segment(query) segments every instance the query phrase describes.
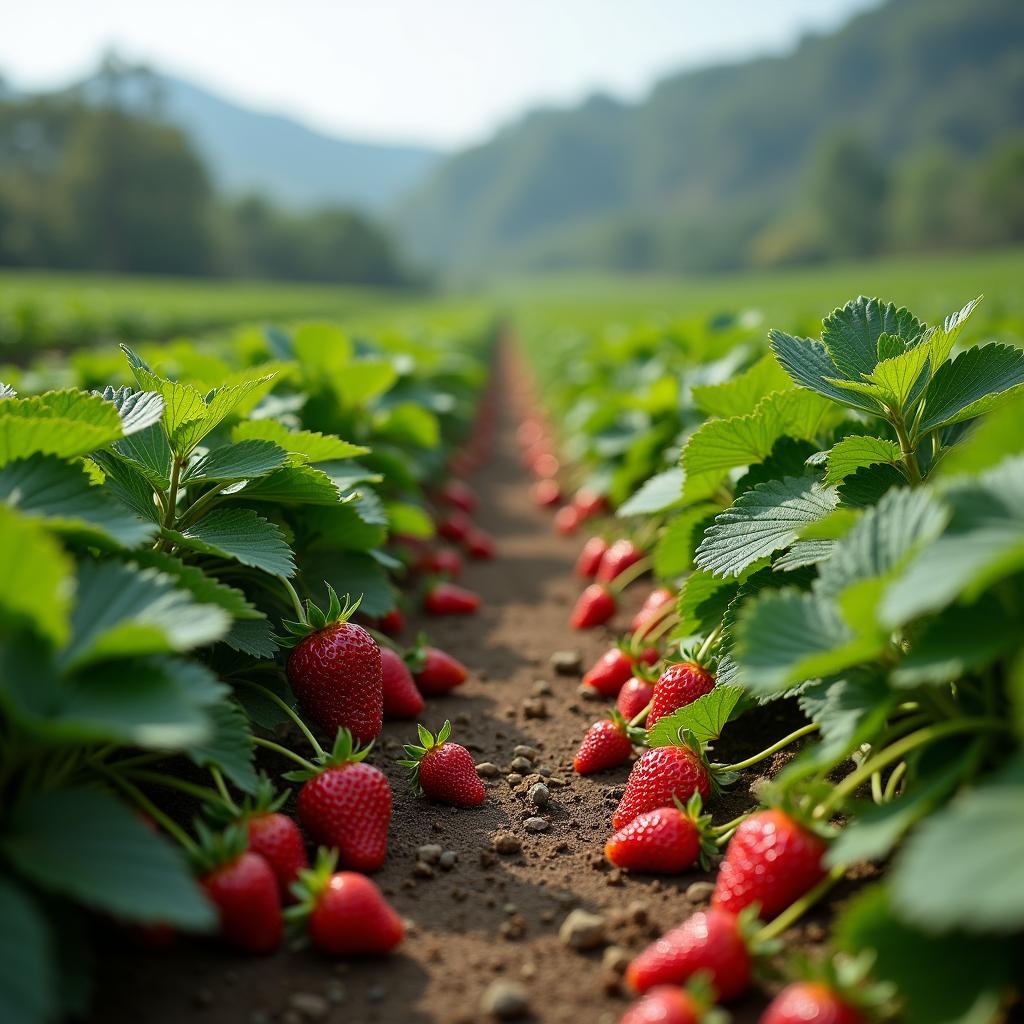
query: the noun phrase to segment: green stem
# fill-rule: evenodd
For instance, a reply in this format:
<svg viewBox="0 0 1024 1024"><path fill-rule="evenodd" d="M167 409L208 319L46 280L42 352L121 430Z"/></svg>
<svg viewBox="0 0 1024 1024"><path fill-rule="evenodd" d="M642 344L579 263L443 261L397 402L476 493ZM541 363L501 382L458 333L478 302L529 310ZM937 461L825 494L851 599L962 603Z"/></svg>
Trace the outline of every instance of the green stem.
<svg viewBox="0 0 1024 1024"><path fill-rule="evenodd" d="M195 522L215 504L221 496L221 486L219 485L210 489L194 501L182 514L180 518L180 526L188 526Z"/></svg>
<svg viewBox="0 0 1024 1024"><path fill-rule="evenodd" d="M238 679L235 683L240 683L254 690L281 708L301 731L318 757L325 757L325 752L311 731L290 705L270 689L250 680Z"/></svg>
<svg viewBox="0 0 1024 1024"><path fill-rule="evenodd" d="M872 773L870 781L871 785L872 800L876 805L880 805L883 801L884 797L882 786L882 779L880 770Z"/></svg>
<svg viewBox="0 0 1024 1024"><path fill-rule="evenodd" d="M201 802L216 805L227 805L229 809L233 808L229 797L227 801L222 799L221 795L208 787L202 786L158 772L153 772L143 769L126 770L123 774L137 781L175 790L190 796Z"/></svg>
<svg viewBox="0 0 1024 1024"><path fill-rule="evenodd" d="M895 796L899 783L907 772L907 761L901 761L893 770L888 780L883 793L883 802L890 802Z"/></svg>
<svg viewBox="0 0 1024 1024"><path fill-rule="evenodd" d="M608 586L610 591L615 595L621 594L628 586L651 569L653 565L653 558L648 556L641 559L623 571L610 582Z"/></svg>
<svg viewBox="0 0 1024 1024"><path fill-rule="evenodd" d="M174 524L176 508L177 494L179 486L180 475L184 460L177 456L173 459L170 483L164 517L163 526L169 530Z"/></svg>
<svg viewBox="0 0 1024 1024"><path fill-rule="evenodd" d="M755 755L740 762L725 766L715 766L719 772L736 772L752 766L766 759L797 740L820 729L818 723L809 723L784 737L768 748Z"/></svg>
<svg viewBox="0 0 1024 1024"><path fill-rule="evenodd" d="M836 865L819 884L783 911L772 921L757 932L754 939L755 943L762 942L777 936L793 925L801 916L831 890L846 872L846 865Z"/></svg>
<svg viewBox="0 0 1024 1024"><path fill-rule="evenodd" d="M152 802L140 789L118 774L102 767L100 771L169 835L173 837L186 851L196 856L199 852L198 846L182 828Z"/></svg>
<svg viewBox="0 0 1024 1024"><path fill-rule="evenodd" d="M216 765L210 764L209 770L217 791L220 794L221 798L232 814L236 815L240 814L240 810L231 797L220 769Z"/></svg>
<svg viewBox="0 0 1024 1024"><path fill-rule="evenodd" d="M315 773L316 767L309 761L285 747L272 741L254 735L253 740L255 744L290 759L305 769Z"/></svg>
<svg viewBox="0 0 1024 1024"><path fill-rule="evenodd" d="M640 652L643 645L656 627L665 619L675 613L675 603L670 601L661 606L651 620L643 624L643 628L632 634L630 642L630 650L634 655Z"/></svg>
<svg viewBox="0 0 1024 1024"><path fill-rule="evenodd" d="M733 828L719 835L714 838L714 844L719 848L726 845L737 830Z"/></svg>
<svg viewBox="0 0 1024 1024"><path fill-rule="evenodd" d="M307 617L301 601L295 589L289 580L283 576L278 577L285 588L291 600L299 622L303 624L307 624Z"/></svg>
<svg viewBox="0 0 1024 1024"><path fill-rule="evenodd" d="M901 417L894 414L890 420L897 434L900 446L903 463L908 480L913 487L920 484L922 479L916 458L915 451L905 425Z"/></svg>
<svg viewBox="0 0 1024 1024"><path fill-rule="evenodd" d="M670 610L670 614L667 614L643 635L641 647L655 644L667 632L680 623L680 617L675 612L673 604L670 603L664 606Z"/></svg>
<svg viewBox="0 0 1024 1024"><path fill-rule="evenodd" d="M632 719L628 723L628 727L633 727L641 725L645 722L653 706L653 699Z"/></svg>
<svg viewBox="0 0 1024 1024"><path fill-rule="evenodd" d="M719 622L714 629L710 632L701 646L695 656L695 660L698 665L702 665L712 649L721 636L724 626L722 622Z"/></svg>
<svg viewBox="0 0 1024 1024"><path fill-rule="evenodd" d="M746 820L752 812L745 812L745 813L730 821L721 825L713 826L707 830L709 835L716 835L731 832Z"/></svg>

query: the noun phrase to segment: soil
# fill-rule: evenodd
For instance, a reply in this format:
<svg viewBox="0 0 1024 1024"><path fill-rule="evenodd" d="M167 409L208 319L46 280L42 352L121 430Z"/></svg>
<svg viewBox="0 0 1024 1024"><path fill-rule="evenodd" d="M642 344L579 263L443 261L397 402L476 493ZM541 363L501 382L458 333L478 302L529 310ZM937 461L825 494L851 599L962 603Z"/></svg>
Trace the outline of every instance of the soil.
<svg viewBox="0 0 1024 1024"><path fill-rule="evenodd" d="M501 408L495 458L472 479L483 501L478 520L499 542L499 560L468 565L463 582L481 594L485 605L476 617L439 619L427 623L433 641L471 666L472 678L451 696L430 700L423 720L434 731L448 718L477 761L501 766L500 777L486 780L487 800L480 808L462 811L412 797L393 759L415 732L411 723L388 723L371 760L391 777L396 798L388 861L374 878L410 926L405 942L391 958L332 962L307 949L284 948L268 958L245 957L206 941L183 940L158 953L111 941L98 951L99 980L91 1020L99 1024L260 1024L323 1021L351 1024L472 1024L491 1020L480 1006L484 991L496 980L515 982L527 992L530 1012L522 1019L550 1024L615 1024L628 1004L613 971L604 966L602 949L579 953L560 942L558 928L574 907L603 915L609 944L632 954L707 902L710 886L690 887L711 877L697 870L675 877L632 876L611 868L602 856L612 813L628 773L628 767L583 779L572 773L571 760L586 726L601 716L602 706L579 696L579 675L557 675L549 662L553 651L578 650L586 667L619 635L613 628L573 634L567 615L581 587L571 571L581 540L558 537L552 530L550 513L535 508L529 494L529 480L517 459L511 410ZM787 709L782 705L742 719L716 753L723 758L747 756L785 733ZM535 767L551 790L551 804L539 811L527 799L532 772L517 782L506 777L518 744L538 751ZM752 772L713 805L716 821L727 821L753 803L748 791L758 776ZM787 934L787 946L813 947L823 940L827 908ZM417 849L431 843L458 854L454 868L417 867ZM759 988L731 1009L738 1024L756 1021L768 995ZM618 622L621 631L648 588L643 582L634 585ZM494 837L504 831L516 836L520 853L496 854ZM538 814L550 822L545 832L529 832L523 822Z"/></svg>

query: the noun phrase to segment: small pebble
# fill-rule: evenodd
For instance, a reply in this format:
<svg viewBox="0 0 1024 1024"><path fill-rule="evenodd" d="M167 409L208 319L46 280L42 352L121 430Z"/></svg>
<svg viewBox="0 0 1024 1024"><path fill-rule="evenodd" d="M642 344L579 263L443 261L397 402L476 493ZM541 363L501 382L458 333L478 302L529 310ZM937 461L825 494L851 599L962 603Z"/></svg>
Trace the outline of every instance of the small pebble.
<svg viewBox="0 0 1024 1024"><path fill-rule="evenodd" d="M381 985L374 985L367 989L366 995L368 1000L374 1002L382 1001L385 997L386 991L385 987Z"/></svg>
<svg viewBox="0 0 1024 1024"><path fill-rule="evenodd" d="M426 879L433 878L435 873L432 867L428 864L418 861L417 861L413 869L413 873L415 877Z"/></svg>
<svg viewBox="0 0 1024 1024"><path fill-rule="evenodd" d="M327 987L325 991L326 997L330 1003L337 1005L345 1001L347 994L347 988L341 983L333 980Z"/></svg>
<svg viewBox="0 0 1024 1024"><path fill-rule="evenodd" d="M520 852L522 845L521 840L516 836L509 832L500 832L493 838L493 849L500 854L512 854Z"/></svg>
<svg viewBox="0 0 1024 1024"><path fill-rule="evenodd" d="M531 762L535 762L540 756L540 751L531 746L525 745L517 745L513 750L513 756L526 758Z"/></svg>
<svg viewBox="0 0 1024 1024"><path fill-rule="evenodd" d="M553 695L553 690L550 683L546 680L541 679L535 681L532 686L531 692L533 696L543 697Z"/></svg>
<svg viewBox="0 0 1024 1024"><path fill-rule="evenodd" d="M549 827L549 823L545 818L534 816L526 819L524 823L524 827L531 832L537 833L546 831Z"/></svg>
<svg viewBox="0 0 1024 1024"><path fill-rule="evenodd" d="M553 652L549 660L552 669L559 675L581 675L583 663L581 650L575 649L567 649Z"/></svg>
<svg viewBox="0 0 1024 1024"><path fill-rule="evenodd" d="M500 774L500 770L497 765L491 762L483 762L476 765L476 770L479 775L484 778L497 778Z"/></svg>
<svg viewBox="0 0 1024 1024"><path fill-rule="evenodd" d="M548 708L546 702L543 698L528 698L522 702L522 707L524 715L527 719L546 719L548 716Z"/></svg>
<svg viewBox="0 0 1024 1024"><path fill-rule="evenodd" d="M602 699L601 694L593 687L582 684L581 683L577 689L577 694L583 699L587 701L596 701Z"/></svg>
<svg viewBox="0 0 1024 1024"><path fill-rule="evenodd" d="M325 1019L330 1011L330 1004L326 998L315 993L307 992L296 992L289 997L289 1007L308 1021L319 1021Z"/></svg>
<svg viewBox="0 0 1024 1024"><path fill-rule="evenodd" d="M444 849L440 845L434 844L428 844L419 847L417 851L417 859L427 865L435 864L439 861Z"/></svg>
<svg viewBox="0 0 1024 1024"><path fill-rule="evenodd" d="M690 902L697 903L706 903L710 900L715 888L714 882L702 880L691 883L687 888L685 892L685 896Z"/></svg>
<svg viewBox="0 0 1024 1024"><path fill-rule="evenodd" d="M563 922L559 930L560 941L567 947L580 951L591 950L604 945L606 932L604 917L579 908L570 912Z"/></svg>
<svg viewBox="0 0 1024 1024"><path fill-rule="evenodd" d="M533 762L528 758L524 756L515 756L510 764L510 768L516 772L530 772L533 768Z"/></svg>
<svg viewBox="0 0 1024 1024"><path fill-rule="evenodd" d="M443 851L439 859L439 866L444 870L448 871L454 868L458 859L458 855L455 851L449 850Z"/></svg>
<svg viewBox="0 0 1024 1024"><path fill-rule="evenodd" d="M516 983L502 980L491 983L482 995L481 1008L484 1013L500 1020L512 1020L523 1016L529 1009L529 996L524 987Z"/></svg>
<svg viewBox="0 0 1024 1024"><path fill-rule="evenodd" d="M516 772L512 772L505 779L510 787L514 788L522 782L523 776Z"/></svg>
<svg viewBox="0 0 1024 1024"><path fill-rule="evenodd" d="M631 960L629 953L621 947L613 945L605 948L602 959L602 966L611 973L617 976L622 976L625 972Z"/></svg>
<svg viewBox="0 0 1024 1024"><path fill-rule="evenodd" d="M546 807L550 801L551 797L549 787L540 781L531 786L528 792L528 797L531 803L538 807Z"/></svg>

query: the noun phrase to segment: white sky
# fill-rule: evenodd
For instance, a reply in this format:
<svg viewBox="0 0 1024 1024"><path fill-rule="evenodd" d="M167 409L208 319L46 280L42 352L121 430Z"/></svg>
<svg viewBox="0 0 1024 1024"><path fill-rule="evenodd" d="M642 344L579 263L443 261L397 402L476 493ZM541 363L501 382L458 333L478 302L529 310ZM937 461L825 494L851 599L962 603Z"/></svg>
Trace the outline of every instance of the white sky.
<svg viewBox="0 0 1024 1024"><path fill-rule="evenodd" d="M502 123L538 103L570 103L597 89L636 98L659 76L680 68L786 49L807 30L827 30L840 24L853 12L878 4L876 0L367 0L0 0L0 74L23 90L61 85L92 70L99 53L110 46L129 59L147 61L249 106L290 114L323 131L357 137L457 145L478 140Z"/></svg>

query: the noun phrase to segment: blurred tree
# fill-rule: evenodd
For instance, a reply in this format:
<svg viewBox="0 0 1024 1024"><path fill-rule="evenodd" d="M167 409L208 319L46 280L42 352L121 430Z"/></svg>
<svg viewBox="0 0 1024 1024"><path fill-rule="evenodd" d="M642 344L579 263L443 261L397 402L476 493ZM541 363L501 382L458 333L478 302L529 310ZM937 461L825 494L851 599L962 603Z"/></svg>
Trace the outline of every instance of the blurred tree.
<svg viewBox="0 0 1024 1024"><path fill-rule="evenodd" d="M886 172L864 144L855 135L841 134L828 137L819 148L812 170L812 193L824 230L824 248L839 258L859 257L874 254L880 250L886 235L884 208L887 191Z"/></svg>
<svg viewBox="0 0 1024 1024"><path fill-rule="evenodd" d="M979 213L986 239L998 242L1015 242L1024 240L1024 137L1019 137L1008 141L996 148L982 166L979 178Z"/></svg>

